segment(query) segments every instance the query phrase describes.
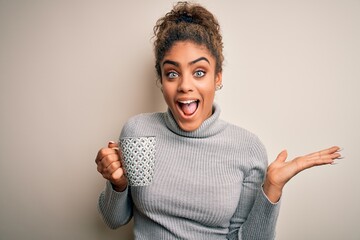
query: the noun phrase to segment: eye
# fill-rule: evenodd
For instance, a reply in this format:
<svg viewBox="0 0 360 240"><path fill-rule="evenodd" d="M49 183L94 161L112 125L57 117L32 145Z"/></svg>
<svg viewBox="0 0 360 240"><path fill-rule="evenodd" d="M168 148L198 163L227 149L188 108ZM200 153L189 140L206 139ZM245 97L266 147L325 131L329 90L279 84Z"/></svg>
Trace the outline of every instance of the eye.
<svg viewBox="0 0 360 240"><path fill-rule="evenodd" d="M172 72L168 72L166 75L169 79L173 79L179 76L177 72L171 71Z"/></svg>
<svg viewBox="0 0 360 240"><path fill-rule="evenodd" d="M205 75L205 71L201 70L197 70L196 72L195 70L194 76L198 78L200 78L204 76Z"/></svg>

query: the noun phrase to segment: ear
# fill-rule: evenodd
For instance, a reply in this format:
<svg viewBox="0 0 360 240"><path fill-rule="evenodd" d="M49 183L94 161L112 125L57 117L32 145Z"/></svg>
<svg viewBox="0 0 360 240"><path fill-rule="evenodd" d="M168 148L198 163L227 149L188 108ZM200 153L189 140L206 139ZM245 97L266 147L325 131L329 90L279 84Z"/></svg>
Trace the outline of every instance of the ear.
<svg viewBox="0 0 360 240"><path fill-rule="evenodd" d="M218 86L222 84L222 72L218 72L215 77L215 85Z"/></svg>

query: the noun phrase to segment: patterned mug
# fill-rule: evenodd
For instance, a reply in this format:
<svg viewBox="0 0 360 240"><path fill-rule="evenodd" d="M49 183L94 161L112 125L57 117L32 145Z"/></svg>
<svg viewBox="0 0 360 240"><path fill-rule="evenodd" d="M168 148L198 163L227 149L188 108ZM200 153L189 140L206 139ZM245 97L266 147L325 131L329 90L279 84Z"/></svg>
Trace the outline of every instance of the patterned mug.
<svg viewBox="0 0 360 240"><path fill-rule="evenodd" d="M156 138L153 136L147 136L145 137L128 137L120 138L119 143L121 149L122 157L122 163L124 167L125 173L128 179L130 186L145 186L149 185L152 181L154 175L155 161L155 150Z"/></svg>

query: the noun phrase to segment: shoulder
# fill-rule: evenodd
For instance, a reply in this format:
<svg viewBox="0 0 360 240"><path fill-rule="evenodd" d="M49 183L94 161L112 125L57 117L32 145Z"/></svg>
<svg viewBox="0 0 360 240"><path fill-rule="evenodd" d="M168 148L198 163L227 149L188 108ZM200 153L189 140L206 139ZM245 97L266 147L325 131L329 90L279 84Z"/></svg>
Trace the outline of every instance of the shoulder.
<svg viewBox="0 0 360 240"><path fill-rule="evenodd" d="M249 158L253 164L268 165L267 153L266 149L263 143L257 135L251 131L237 125L230 123L226 123L227 126L225 132L224 130L225 137L234 142L240 147L242 151L244 151Z"/></svg>
<svg viewBox="0 0 360 240"><path fill-rule="evenodd" d="M155 113L144 113L140 114L130 117L124 125L121 132L120 137L138 136L142 136L152 134L151 131L158 128L159 126L163 125L164 119L163 115L164 113L157 112Z"/></svg>
<svg viewBox="0 0 360 240"><path fill-rule="evenodd" d="M262 144L259 138L256 134L249 130L239 126L232 123L226 122L222 120L226 126L226 130L225 128L224 134L231 136L231 138L236 138L245 142L250 146L256 144L254 145Z"/></svg>

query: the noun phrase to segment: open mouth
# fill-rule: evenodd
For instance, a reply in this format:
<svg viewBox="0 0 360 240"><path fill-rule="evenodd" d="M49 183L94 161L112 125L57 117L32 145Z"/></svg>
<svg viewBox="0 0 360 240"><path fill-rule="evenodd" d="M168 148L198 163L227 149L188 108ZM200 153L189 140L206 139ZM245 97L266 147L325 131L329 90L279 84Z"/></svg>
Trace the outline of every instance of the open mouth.
<svg viewBox="0 0 360 240"><path fill-rule="evenodd" d="M196 111L198 107L199 101L200 100L187 100L185 101L179 101L177 102L179 107L185 116L189 116L193 115Z"/></svg>

